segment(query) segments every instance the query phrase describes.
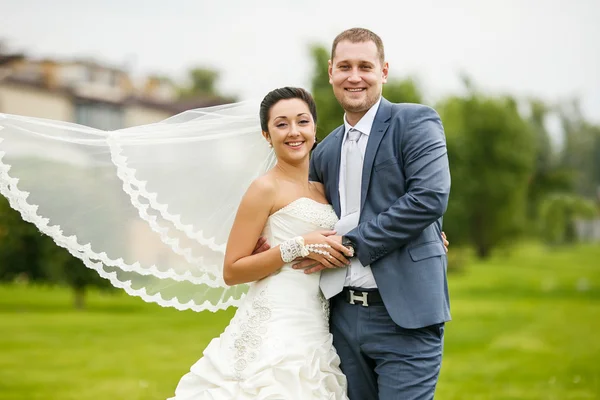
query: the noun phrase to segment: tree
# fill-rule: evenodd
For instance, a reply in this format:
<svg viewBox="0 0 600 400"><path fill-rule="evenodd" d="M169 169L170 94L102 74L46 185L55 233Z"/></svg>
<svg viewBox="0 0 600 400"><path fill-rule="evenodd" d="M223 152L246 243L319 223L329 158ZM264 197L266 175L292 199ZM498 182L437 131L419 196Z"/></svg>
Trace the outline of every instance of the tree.
<svg viewBox="0 0 600 400"><path fill-rule="evenodd" d="M598 216L598 211L593 202L580 196L569 194L555 194L547 197L541 205L542 237L548 244L553 245L568 244L576 241L575 219L592 219Z"/></svg>
<svg viewBox="0 0 600 400"><path fill-rule="evenodd" d="M179 89L180 97L185 98L200 96L217 96L216 84L219 77L219 72L215 70L208 68L197 67L190 70L188 74L189 81L189 85Z"/></svg>
<svg viewBox="0 0 600 400"><path fill-rule="evenodd" d="M332 131L343 123L343 119L344 112L334 95L332 88L329 82L328 67L329 54L327 49L323 46L315 45L311 49L313 60L313 76L311 86L311 91L316 103L318 112L317 131L317 136L320 141Z"/></svg>
<svg viewBox="0 0 600 400"><path fill-rule="evenodd" d="M8 200L0 195L0 281L12 281L18 278L34 281L41 281L47 278L40 262L41 261L40 250L41 243L44 239L35 226L22 220L20 214L9 206Z"/></svg>
<svg viewBox="0 0 600 400"><path fill-rule="evenodd" d="M562 122L562 126L565 133L565 144L561 156L561 162L563 167L573 171L574 191L578 194L587 198L596 198L600 184L600 127L589 123L583 116L577 101L567 104L563 104L558 107L559 114Z"/></svg>
<svg viewBox="0 0 600 400"><path fill-rule="evenodd" d="M508 96L485 96L471 87L465 97L452 96L441 102L438 108L445 127L452 180L452 186L448 210L445 217L444 226L453 243L473 243L478 256L482 258L489 256L494 247L513 240L523 229L526 221L525 214L528 184L533 172L536 152L535 145L535 135L530 126L519 114L515 100Z"/></svg>
<svg viewBox="0 0 600 400"><path fill-rule="evenodd" d="M41 247L42 263L42 268L48 281L69 286L73 291L73 304L76 309L81 309L85 308L85 298L86 292L89 287L94 287L106 290L113 289L108 280L103 279L95 270L87 268L80 259L73 256L65 249L57 246L50 240L44 240ZM47 236L43 239L49 239Z"/></svg>
<svg viewBox="0 0 600 400"><path fill-rule="evenodd" d="M413 78L408 78L404 79L389 79L383 88L383 96L392 103L412 103L423 104L423 96L420 88Z"/></svg>
<svg viewBox="0 0 600 400"><path fill-rule="evenodd" d="M564 193L571 192L574 184L574 174L560 162L560 152L553 148L548 130L546 126L546 121L549 115L552 111L552 107L537 99L529 100L530 113L529 122L535 135L536 143L536 156L535 160L534 171L529 184L528 197L528 216L534 224L540 217L541 204L547 197L556 193Z"/></svg>

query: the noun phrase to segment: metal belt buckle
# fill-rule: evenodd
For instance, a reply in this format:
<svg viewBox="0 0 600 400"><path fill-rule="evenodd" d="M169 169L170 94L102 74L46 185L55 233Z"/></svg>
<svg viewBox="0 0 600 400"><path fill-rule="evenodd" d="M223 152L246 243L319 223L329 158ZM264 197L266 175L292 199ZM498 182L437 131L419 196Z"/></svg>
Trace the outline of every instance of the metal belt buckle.
<svg viewBox="0 0 600 400"><path fill-rule="evenodd" d="M350 296L349 304L356 304L355 301L360 301L362 302L362 306L367 307L369 306L367 299L368 297L368 292L360 292L362 293L360 296L355 294L354 290L349 290Z"/></svg>

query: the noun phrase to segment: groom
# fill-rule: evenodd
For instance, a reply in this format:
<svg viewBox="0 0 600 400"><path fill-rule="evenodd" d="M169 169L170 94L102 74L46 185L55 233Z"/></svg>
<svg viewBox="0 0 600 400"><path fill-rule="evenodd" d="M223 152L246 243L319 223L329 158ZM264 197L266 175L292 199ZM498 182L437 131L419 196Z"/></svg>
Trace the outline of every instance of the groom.
<svg viewBox="0 0 600 400"><path fill-rule="evenodd" d="M433 399L441 365L445 322L450 320L449 301L446 275L447 259L441 237L442 217L447 207L450 188L450 176L444 131L438 114L432 108L415 104L393 104L382 97L382 85L387 81L388 69L381 38L367 29L355 28L340 33L334 40L329 65L329 75L335 96L345 111L343 125L330 133L312 153L310 179L324 184L328 198L340 218L337 228L339 241L354 248L356 254L348 268L325 269L321 276L321 290L331 301L331 329L343 372L347 375L350 400L389 399L415 400ZM325 268L321 265L308 267L308 259L295 266L311 273Z"/></svg>

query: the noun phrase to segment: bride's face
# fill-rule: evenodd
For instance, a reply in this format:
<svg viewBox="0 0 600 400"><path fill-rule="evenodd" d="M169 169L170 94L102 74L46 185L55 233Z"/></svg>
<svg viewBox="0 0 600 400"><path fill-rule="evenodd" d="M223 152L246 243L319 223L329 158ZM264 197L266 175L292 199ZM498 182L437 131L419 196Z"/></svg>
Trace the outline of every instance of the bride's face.
<svg viewBox="0 0 600 400"><path fill-rule="evenodd" d="M289 99L281 100L273 105L269 113L269 118L268 125L269 133L263 132L267 140L271 143L278 158L292 163L296 161L302 160L308 156L315 142L315 137L316 133L314 121L307 104L302 99Z"/></svg>

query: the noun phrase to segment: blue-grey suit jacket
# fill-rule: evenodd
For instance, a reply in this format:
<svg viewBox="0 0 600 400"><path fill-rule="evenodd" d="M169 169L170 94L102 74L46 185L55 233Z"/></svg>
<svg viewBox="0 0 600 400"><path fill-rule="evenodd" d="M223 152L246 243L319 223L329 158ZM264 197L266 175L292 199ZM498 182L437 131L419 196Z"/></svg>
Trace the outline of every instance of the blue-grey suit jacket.
<svg viewBox="0 0 600 400"><path fill-rule="evenodd" d="M370 265L385 306L394 322L404 328L418 328L444 322L450 320L450 313L447 280L447 259L441 238L442 217L447 207L450 189L450 175L444 130L439 116L431 107L415 104L393 104L382 97L368 140L362 176L360 224L346 235L355 243L357 256L363 265ZM325 138L313 151L310 164L310 179L324 184L327 197L340 217L339 180L341 147L344 135L343 124Z"/></svg>

